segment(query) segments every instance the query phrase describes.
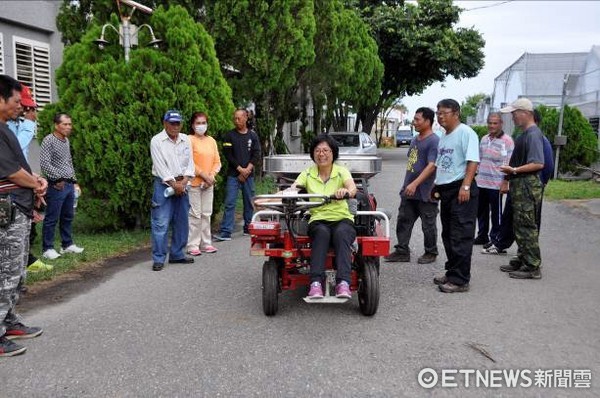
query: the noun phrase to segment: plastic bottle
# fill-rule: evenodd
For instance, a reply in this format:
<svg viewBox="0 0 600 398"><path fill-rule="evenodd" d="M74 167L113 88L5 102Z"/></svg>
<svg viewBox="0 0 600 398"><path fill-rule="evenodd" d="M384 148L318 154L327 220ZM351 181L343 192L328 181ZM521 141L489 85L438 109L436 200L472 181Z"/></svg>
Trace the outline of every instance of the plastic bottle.
<svg viewBox="0 0 600 398"><path fill-rule="evenodd" d="M79 186L75 185L74 188L74 201L73 208L76 209L78 204L78 198L79 198L81 194L81 188L80 190Z"/></svg>

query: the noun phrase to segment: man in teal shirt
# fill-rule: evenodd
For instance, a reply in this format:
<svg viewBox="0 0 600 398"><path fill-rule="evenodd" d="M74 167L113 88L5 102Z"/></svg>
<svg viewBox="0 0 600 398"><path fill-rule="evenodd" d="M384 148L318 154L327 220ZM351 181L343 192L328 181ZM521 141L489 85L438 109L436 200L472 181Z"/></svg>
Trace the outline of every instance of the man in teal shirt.
<svg viewBox="0 0 600 398"><path fill-rule="evenodd" d="M446 274L434 277L434 283L438 285L440 290L445 293L464 292L469 291L471 260L478 203L478 188L474 179L479 161L479 144L477 134L468 126L460 122L460 105L454 99L444 99L437 104L437 117L440 124L446 131L439 141L436 168L435 191L439 196L441 202L440 209L440 215L442 226L442 238L447 258L445 265Z"/></svg>

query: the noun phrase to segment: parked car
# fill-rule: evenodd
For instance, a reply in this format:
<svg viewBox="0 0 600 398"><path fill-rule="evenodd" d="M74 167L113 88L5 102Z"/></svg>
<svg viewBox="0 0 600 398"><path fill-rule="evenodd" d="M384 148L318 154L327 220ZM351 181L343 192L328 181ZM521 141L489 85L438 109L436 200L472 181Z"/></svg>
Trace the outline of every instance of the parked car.
<svg viewBox="0 0 600 398"><path fill-rule="evenodd" d="M400 147L402 145L410 145L410 143L413 137L413 131L412 126L407 125L409 126L400 126L396 133L396 147Z"/></svg>
<svg viewBox="0 0 600 398"><path fill-rule="evenodd" d="M339 154L352 154L377 155L377 146L368 134L361 132L333 132L328 134L337 141L339 146Z"/></svg>

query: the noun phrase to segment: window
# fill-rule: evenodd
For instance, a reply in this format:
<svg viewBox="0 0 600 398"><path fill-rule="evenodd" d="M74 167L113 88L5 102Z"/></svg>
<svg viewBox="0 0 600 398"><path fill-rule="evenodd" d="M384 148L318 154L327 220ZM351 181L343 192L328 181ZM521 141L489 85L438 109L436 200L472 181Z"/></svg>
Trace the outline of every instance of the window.
<svg viewBox="0 0 600 398"><path fill-rule="evenodd" d="M4 54L3 37L2 33L0 33L0 74L4 74Z"/></svg>
<svg viewBox="0 0 600 398"><path fill-rule="evenodd" d="M30 88L32 92L34 99L40 107L51 102L50 48L48 44L17 37L14 37L14 45L15 63L16 79Z"/></svg>

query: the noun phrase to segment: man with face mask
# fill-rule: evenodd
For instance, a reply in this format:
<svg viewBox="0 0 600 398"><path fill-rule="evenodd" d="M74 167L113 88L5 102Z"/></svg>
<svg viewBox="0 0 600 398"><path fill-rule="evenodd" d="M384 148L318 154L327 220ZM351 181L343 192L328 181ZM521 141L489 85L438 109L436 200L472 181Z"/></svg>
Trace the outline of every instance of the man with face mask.
<svg viewBox="0 0 600 398"><path fill-rule="evenodd" d="M194 162L195 176L191 181L191 187L189 191L190 201L189 224L189 236L187 246L187 253L196 257L202 253L213 253L218 250L211 243L211 217L213 209L213 202L215 178L221 167L220 157L215 139L207 135L208 123L208 116L202 112L195 112L190 119L190 140Z"/></svg>

